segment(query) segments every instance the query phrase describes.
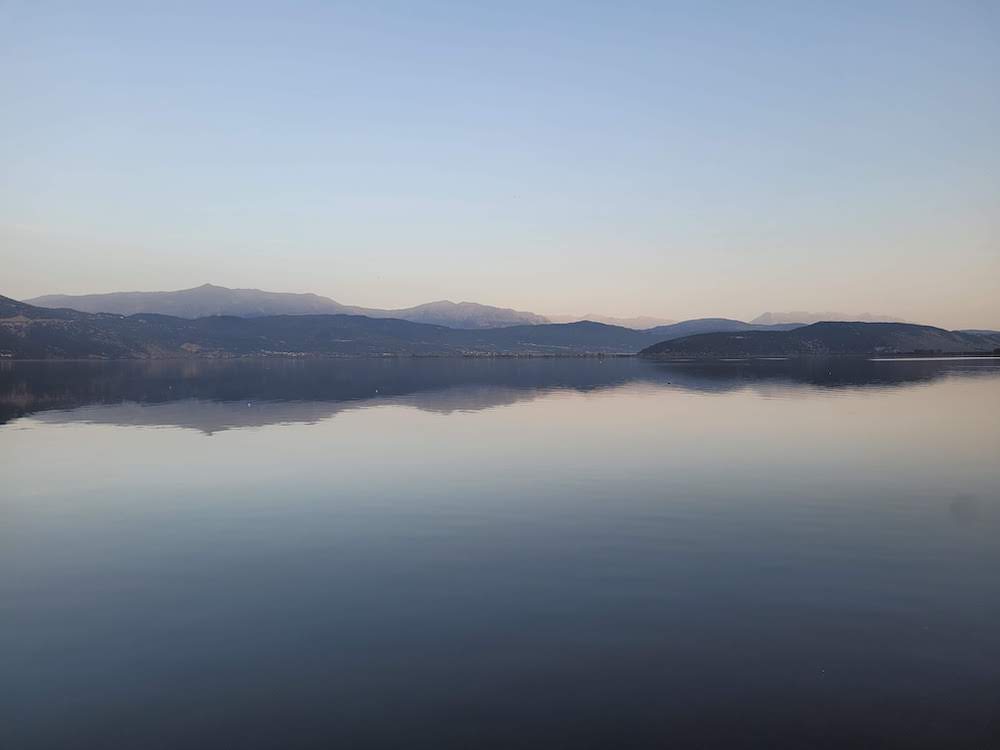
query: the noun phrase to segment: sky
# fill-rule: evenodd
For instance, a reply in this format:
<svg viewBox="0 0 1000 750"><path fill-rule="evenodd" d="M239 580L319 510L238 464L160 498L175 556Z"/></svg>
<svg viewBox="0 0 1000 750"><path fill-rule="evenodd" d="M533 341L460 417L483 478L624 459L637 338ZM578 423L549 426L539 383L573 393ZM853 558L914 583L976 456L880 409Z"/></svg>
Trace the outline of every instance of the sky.
<svg viewBox="0 0 1000 750"><path fill-rule="evenodd" d="M376 307L403 307L439 299L466 300L545 313L751 318L766 310L871 312L950 327L1000 327L1000 4L993 0L880 2L442 2L68 2L0 0L0 294L22 299L41 294L176 289L206 284L325 294L343 303Z"/></svg>

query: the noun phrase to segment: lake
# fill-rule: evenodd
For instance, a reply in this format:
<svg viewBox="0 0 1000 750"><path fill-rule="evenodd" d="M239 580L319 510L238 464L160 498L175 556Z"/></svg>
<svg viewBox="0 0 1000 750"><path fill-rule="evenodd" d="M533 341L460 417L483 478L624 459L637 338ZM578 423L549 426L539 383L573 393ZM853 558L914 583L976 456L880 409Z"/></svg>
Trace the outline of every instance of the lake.
<svg viewBox="0 0 1000 750"><path fill-rule="evenodd" d="M1000 735L1000 359L900 361L822 360L666 364L611 358L0 363L0 744L5 748L332 748L995 747Z"/></svg>

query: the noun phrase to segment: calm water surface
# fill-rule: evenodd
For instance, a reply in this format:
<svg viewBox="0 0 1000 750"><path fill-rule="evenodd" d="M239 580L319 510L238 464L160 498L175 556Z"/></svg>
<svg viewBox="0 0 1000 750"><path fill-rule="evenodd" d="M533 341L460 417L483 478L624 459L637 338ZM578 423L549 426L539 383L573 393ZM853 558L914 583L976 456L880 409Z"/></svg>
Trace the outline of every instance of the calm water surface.
<svg viewBox="0 0 1000 750"><path fill-rule="evenodd" d="M369 361L0 364L0 746L7 748L334 748L997 747L1000 740L1000 363L996 360L891 362L833 361L657 365L633 360Z"/></svg>

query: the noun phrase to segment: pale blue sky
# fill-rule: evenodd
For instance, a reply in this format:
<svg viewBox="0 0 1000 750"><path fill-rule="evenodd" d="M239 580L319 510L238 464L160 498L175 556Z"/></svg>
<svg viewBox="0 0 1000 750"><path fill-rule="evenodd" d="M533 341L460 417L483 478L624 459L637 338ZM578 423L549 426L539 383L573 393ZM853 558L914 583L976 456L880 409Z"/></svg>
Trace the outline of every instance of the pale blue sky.
<svg viewBox="0 0 1000 750"><path fill-rule="evenodd" d="M321 293L349 303L390 308L443 298L471 300L543 312L751 317L767 309L871 311L950 326L1000 326L1000 2L670 2L123 3L0 1L0 293L22 298L43 293L182 288L204 283Z"/></svg>

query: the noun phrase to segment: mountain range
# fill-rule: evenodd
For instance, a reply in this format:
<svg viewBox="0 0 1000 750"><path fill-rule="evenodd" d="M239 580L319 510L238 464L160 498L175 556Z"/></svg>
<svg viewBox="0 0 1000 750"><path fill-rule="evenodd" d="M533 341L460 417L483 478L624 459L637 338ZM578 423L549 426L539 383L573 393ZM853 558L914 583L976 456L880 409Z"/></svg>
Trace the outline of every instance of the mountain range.
<svg viewBox="0 0 1000 750"><path fill-rule="evenodd" d="M589 321L571 323L523 325L500 328L461 329L397 319L341 314L274 315L250 318L216 315L192 319L159 314L136 314L90 313L64 308L43 308L0 296L0 356L18 358L155 358L193 356L251 356L494 355L525 355L633 354L657 342L708 331L773 329L726 319L699 319L641 331Z"/></svg>
<svg viewBox="0 0 1000 750"><path fill-rule="evenodd" d="M362 315L372 318L391 318L458 328L478 329L510 326L543 324L549 322L545 317L533 313L466 302L437 301L403 309L380 309L345 305L317 294L282 293L251 289L233 289L210 284L189 289L163 292L122 292L82 295L47 295L27 300L28 304L48 308L69 308L83 312L128 315L147 313L161 314L190 319L224 315L249 318L282 315L338 314Z"/></svg>
<svg viewBox="0 0 1000 750"><path fill-rule="evenodd" d="M469 302L436 301L408 308L392 309L372 308L343 304L328 297L305 293L282 293L251 289L232 289L210 283L195 288L173 291L145 292L120 292L80 295L52 294L25 300L28 304L49 308L68 308L83 312L125 315L152 313L192 319L209 316L228 315L247 318L280 315L338 314L361 315L372 318L391 318L454 328L477 329L590 321L639 330L647 330L673 324L672 320L649 316L617 317L591 313L584 315L545 315ZM795 312L767 312L752 320L750 325L801 325L827 320L903 322L895 318L864 313L859 315L799 311Z"/></svg>
<svg viewBox="0 0 1000 750"><path fill-rule="evenodd" d="M806 327L754 325L722 318L691 320L641 331L589 321L560 324L519 325L500 328L461 329L397 319L341 314L270 315L252 318L216 315L193 319L146 313L129 315L44 308L0 296L0 357L26 359L67 358L147 358L274 356L448 356L635 354L642 350L647 356L824 353L866 353L882 351L991 351L1000 344L1000 335L959 332L907 324L851 323L821 323Z"/></svg>
<svg viewBox="0 0 1000 750"><path fill-rule="evenodd" d="M534 313L469 302L436 301L408 308L384 309L347 305L317 294L281 293L252 289L233 289L210 284L189 289L161 292L120 292L80 295L52 294L25 300L28 304L50 308L68 308L91 313L110 313L122 315L153 313L193 319L215 315L231 315L241 317L261 317L271 315L344 314L364 315L373 318L392 318L455 328L477 329L552 323L566 323L587 320L640 330L670 324L672 320L647 316L624 318L594 314L545 316Z"/></svg>

